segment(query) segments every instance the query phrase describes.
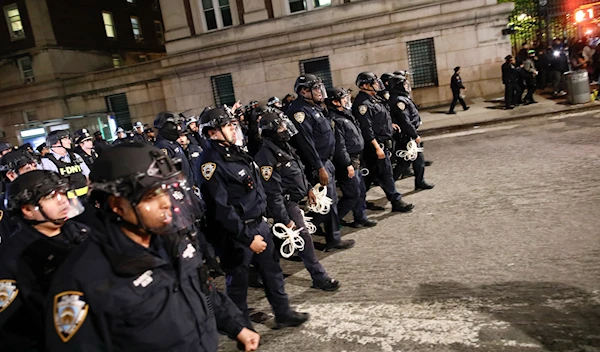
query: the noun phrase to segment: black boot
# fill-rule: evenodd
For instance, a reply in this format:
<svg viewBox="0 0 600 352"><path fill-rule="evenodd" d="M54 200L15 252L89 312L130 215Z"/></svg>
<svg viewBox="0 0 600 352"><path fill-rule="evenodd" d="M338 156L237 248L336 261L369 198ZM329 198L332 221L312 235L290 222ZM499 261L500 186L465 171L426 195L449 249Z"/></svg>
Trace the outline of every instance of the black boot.
<svg viewBox="0 0 600 352"><path fill-rule="evenodd" d="M421 183L423 184L417 185L415 186L415 190L426 190L433 189L435 185L433 184L429 184L425 182Z"/></svg>
<svg viewBox="0 0 600 352"><path fill-rule="evenodd" d="M312 289L313 288L314 288L326 291L335 291L339 289L340 285L339 281L338 281L334 279L327 279L327 280L320 282L313 281Z"/></svg>
<svg viewBox="0 0 600 352"><path fill-rule="evenodd" d="M287 327L296 327L301 325L309 319L309 313L300 313L293 311L291 311L290 315L279 317L275 317L276 323L275 329L279 329Z"/></svg>
<svg viewBox="0 0 600 352"><path fill-rule="evenodd" d="M354 247L355 243L355 240L351 239L347 239L349 240L340 240L340 242L336 244L332 245L327 245L325 249L325 252L332 252L336 250L341 250L348 249Z"/></svg>
<svg viewBox="0 0 600 352"><path fill-rule="evenodd" d="M410 212L414 207L415 206L411 203L406 203L401 199L396 201L392 201L392 212Z"/></svg>

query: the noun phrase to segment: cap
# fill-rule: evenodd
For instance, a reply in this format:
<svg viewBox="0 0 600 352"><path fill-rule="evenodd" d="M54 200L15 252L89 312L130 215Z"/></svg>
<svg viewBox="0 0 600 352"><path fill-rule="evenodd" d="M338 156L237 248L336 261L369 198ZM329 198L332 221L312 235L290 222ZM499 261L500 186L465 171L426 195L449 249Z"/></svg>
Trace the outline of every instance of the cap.
<svg viewBox="0 0 600 352"><path fill-rule="evenodd" d="M459 71L460 70L460 66L458 66L454 68L454 71L455 73Z"/></svg>
<svg viewBox="0 0 600 352"><path fill-rule="evenodd" d="M116 131L116 133L122 132L125 133L125 131L122 127L118 127Z"/></svg>
<svg viewBox="0 0 600 352"><path fill-rule="evenodd" d="M514 57L511 55L507 55L505 58L506 61L510 60Z"/></svg>
<svg viewBox="0 0 600 352"><path fill-rule="evenodd" d="M74 132L74 142L77 144L83 143L83 142L88 140L92 140L93 138L86 129L80 129Z"/></svg>
<svg viewBox="0 0 600 352"><path fill-rule="evenodd" d="M139 121L135 123L133 127L135 128L139 127L143 128L145 126L142 124L143 123Z"/></svg>

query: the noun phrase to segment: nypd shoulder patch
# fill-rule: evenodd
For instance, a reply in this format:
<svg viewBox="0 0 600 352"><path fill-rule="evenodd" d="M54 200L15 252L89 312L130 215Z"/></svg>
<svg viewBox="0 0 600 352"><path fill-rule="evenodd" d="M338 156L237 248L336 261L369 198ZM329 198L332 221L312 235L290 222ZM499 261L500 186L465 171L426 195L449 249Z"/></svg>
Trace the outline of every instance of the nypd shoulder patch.
<svg viewBox="0 0 600 352"><path fill-rule="evenodd" d="M305 119L305 113L300 111L294 114L294 119L299 123L303 123L303 122Z"/></svg>
<svg viewBox="0 0 600 352"><path fill-rule="evenodd" d="M83 299L83 293L78 291L65 291L54 296L53 317L54 326L61 340L66 343L74 336L86 319L89 308L88 304Z"/></svg>
<svg viewBox="0 0 600 352"><path fill-rule="evenodd" d="M405 110L406 106L405 107L405 103L401 102L399 102L398 101L397 106L400 110Z"/></svg>
<svg viewBox="0 0 600 352"><path fill-rule="evenodd" d="M169 154L168 155L168 150L165 148L161 148L161 150L164 154L164 155L168 156Z"/></svg>
<svg viewBox="0 0 600 352"><path fill-rule="evenodd" d="M16 285L16 280L0 280L0 312L6 309L14 300L18 296L19 291Z"/></svg>
<svg viewBox="0 0 600 352"><path fill-rule="evenodd" d="M259 169L261 170L261 174L263 178L265 181L269 181L272 175L273 171L273 167L269 166L263 166Z"/></svg>
<svg viewBox="0 0 600 352"><path fill-rule="evenodd" d="M386 100L389 100L390 96L390 93L389 92L385 92L384 95L383 95Z"/></svg>
<svg viewBox="0 0 600 352"><path fill-rule="evenodd" d="M0 210L0 222L2 220L3 216L3 212L4 211Z"/></svg>
<svg viewBox="0 0 600 352"><path fill-rule="evenodd" d="M214 173L216 169L216 164L211 162L207 163L206 163L201 166L201 171L203 176L206 180L210 180Z"/></svg>
<svg viewBox="0 0 600 352"><path fill-rule="evenodd" d="M362 115L364 115L367 111L368 109L366 105L360 105L358 108L359 113Z"/></svg>

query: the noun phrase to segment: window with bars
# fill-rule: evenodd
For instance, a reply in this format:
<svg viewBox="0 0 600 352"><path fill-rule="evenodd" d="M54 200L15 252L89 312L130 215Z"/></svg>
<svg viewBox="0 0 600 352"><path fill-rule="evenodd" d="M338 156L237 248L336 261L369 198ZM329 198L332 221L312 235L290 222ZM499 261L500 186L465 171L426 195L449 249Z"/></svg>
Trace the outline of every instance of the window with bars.
<svg viewBox="0 0 600 352"><path fill-rule="evenodd" d="M25 84L33 83L35 82L35 78L33 69L32 64L32 59L29 57L24 57L26 58L22 58L18 59L18 65L20 69L23 80Z"/></svg>
<svg viewBox="0 0 600 352"><path fill-rule="evenodd" d="M120 55L115 54L115 55L112 56L113 68L120 68L121 66L121 60Z"/></svg>
<svg viewBox="0 0 600 352"><path fill-rule="evenodd" d="M163 26L161 21L154 21L154 25L157 39L160 45L165 43Z"/></svg>
<svg viewBox="0 0 600 352"><path fill-rule="evenodd" d="M232 106L236 103L234 89L231 74L223 74L216 76L212 76L211 79L215 104L220 105L227 104L228 106Z"/></svg>
<svg viewBox="0 0 600 352"><path fill-rule="evenodd" d="M290 13L294 13L308 10L309 11L320 7L331 6L331 0L288 0L289 7Z"/></svg>
<svg viewBox="0 0 600 352"><path fill-rule="evenodd" d="M333 88L329 59L326 55L325 57L321 57L303 60L300 61L300 74L303 75L309 73L313 74L320 78L327 89Z"/></svg>
<svg viewBox="0 0 600 352"><path fill-rule="evenodd" d="M414 88L434 86L438 86L438 78L436 62L434 42L433 37L425 39L407 42L407 46L409 59L409 65L412 78L412 87Z"/></svg>
<svg viewBox="0 0 600 352"><path fill-rule="evenodd" d="M132 28L133 33L136 41L141 41L143 40L143 36L140 24L138 19L139 18L131 16L133 17L130 17Z"/></svg>
<svg viewBox="0 0 600 352"><path fill-rule="evenodd" d="M225 28L233 25L233 20L229 0L201 0L207 30L212 30Z"/></svg>
<svg viewBox="0 0 600 352"><path fill-rule="evenodd" d="M4 10L5 16L7 22L11 40L17 40L25 38L25 35L18 7L16 3L4 6Z"/></svg>
<svg viewBox="0 0 600 352"><path fill-rule="evenodd" d="M115 29L114 24L112 13L104 11L102 13L106 36L109 38L114 38L116 37L116 33Z"/></svg>

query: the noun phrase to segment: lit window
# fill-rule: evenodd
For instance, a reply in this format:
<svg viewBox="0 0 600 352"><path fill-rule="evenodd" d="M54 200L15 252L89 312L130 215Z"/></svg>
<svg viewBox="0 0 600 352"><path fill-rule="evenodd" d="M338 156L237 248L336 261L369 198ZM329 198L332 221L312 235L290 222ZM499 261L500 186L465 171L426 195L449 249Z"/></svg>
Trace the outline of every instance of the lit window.
<svg viewBox="0 0 600 352"><path fill-rule="evenodd" d="M112 14L109 12L102 12L103 19L106 35L109 38L114 38L116 37L116 33Z"/></svg>
<svg viewBox="0 0 600 352"><path fill-rule="evenodd" d="M163 26L162 25L161 21L154 21L154 25L157 39L160 45L165 43Z"/></svg>
<svg viewBox="0 0 600 352"><path fill-rule="evenodd" d="M202 6L206 24L207 30L212 30L225 28L233 25L231 10L229 0L202 0Z"/></svg>
<svg viewBox="0 0 600 352"><path fill-rule="evenodd" d="M18 65L20 69L23 80L25 84L34 83L35 81L31 58L27 57L26 58L22 58L18 59Z"/></svg>
<svg viewBox="0 0 600 352"><path fill-rule="evenodd" d="M144 40L143 39L143 37L141 29L139 22L139 19L136 17L131 17L131 23L134 36L134 38L138 41Z"/></svg>
<svg viewBox="0 0 600 352"><path fill-rule="evenodd" d="M25 35L21 19L19 10L18 9L17 4L11 4L4 7L5 16L7 22L11 40L16 40L25 38Z"/></svg>
<svg viewBox="0 0 600 352"><path fill-rule="evenodd" d="M113 64L113 68L120 68L121 66L121 60L119 55L113 55L112 60Z"/></svg>
<svg viewBox="0 0 600 352"><path fill-rule="evenodd" d="M139 63L140 62L144 62L148 61L147 55L142 54L138 56Z"/></svg>
<svg viewBox="0 0 600 352"><path fill-rule="evenodd" d="M134 2L134 0L127 0L127 2L133 4Z"/></svg>
<svg viewBox="0 0 600 352"><path fill-rule="evenodd" d="M309 11L317 8L329 6L331 5L331 0L289 0L289 7L290 13L302 12L307 10Z"/></svg>

